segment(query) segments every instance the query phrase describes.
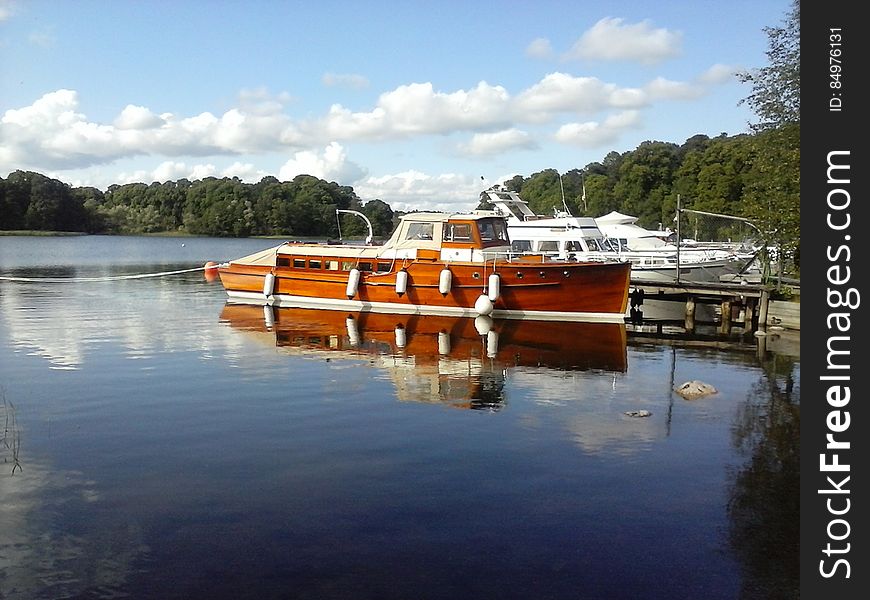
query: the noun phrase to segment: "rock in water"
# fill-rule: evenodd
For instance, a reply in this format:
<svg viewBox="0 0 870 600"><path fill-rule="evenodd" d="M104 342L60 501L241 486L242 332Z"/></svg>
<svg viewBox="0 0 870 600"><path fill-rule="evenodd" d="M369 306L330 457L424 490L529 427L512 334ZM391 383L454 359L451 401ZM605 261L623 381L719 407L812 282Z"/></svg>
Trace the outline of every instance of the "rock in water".
<svg viewBox="0 0 870 600"><path fill-rule="evenodd" d="M676 388L675 391L685 399L691 400L714 394L719 391L711 385L697 380L693 380L684 383Z"/></svg>
<svg viewBox="0 0 870 600"><path fill-rule="evenodd" d="M628 416L638 418L643 417L647 417L651 416L651 412L647 410L633 410L629 411L626 411L624 414Z"/></svg>

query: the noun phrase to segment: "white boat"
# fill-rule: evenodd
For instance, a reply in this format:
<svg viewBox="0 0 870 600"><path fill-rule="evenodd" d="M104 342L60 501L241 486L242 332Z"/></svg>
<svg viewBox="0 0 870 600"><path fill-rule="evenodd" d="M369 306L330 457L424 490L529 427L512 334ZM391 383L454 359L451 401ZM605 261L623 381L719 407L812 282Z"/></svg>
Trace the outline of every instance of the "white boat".
<svg viewBox="0 0 870 600"><path fill-rule="evenodd" d="M496 187L485 192L494 208L506 216L512 251L519 253L545 253L563 260L602 261L626 261L631 263L631 277L634 282L672 282L678 279L690 282L718 282L721 276L739 272L749 258L732 250L720 248L678 248L650 232L634 226L643 232L632 239L645 238L635 249L618 237L608 236L596 219L589 217L576 217L565 211L550 217L535 214L524 200L515 192ZM637 221L634 217L619 215L627 219Z"/></svg>
<svg viewBox="0 0 870 600"><path fill-rule="evenodd" d="M661 230L648 230L636 224L639 218L614 211L594 219L599 228L609 239L617 241L623 249L635 251L648 250L656 250L673 244L676 234L669 229Z"/></svg>

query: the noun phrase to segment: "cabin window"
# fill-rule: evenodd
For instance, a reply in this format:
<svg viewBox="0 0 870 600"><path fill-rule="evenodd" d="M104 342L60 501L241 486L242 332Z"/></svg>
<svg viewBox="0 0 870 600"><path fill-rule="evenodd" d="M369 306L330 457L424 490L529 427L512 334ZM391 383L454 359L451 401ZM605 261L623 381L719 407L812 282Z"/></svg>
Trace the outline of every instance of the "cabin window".
<svg viewBox="0 0 870 600"><path fill-rule="evenodd" d="M322 267L322 260L318 259L309 259L308 264L309 269L321 269Z"/></svg>
<svg viewBox="0 0 870 600"><path fill-rule="evenodd" d="M406 239L415 240L433 240L433 232L434 228L433 223L425 223L413 222L409 224L406 236Z"/></svg>
<svg viewBox="0 0 870 600"><path fill-rule="evenodd" d="M458 241L467 242L472 240L471 228L469 224L465 223L449 223L444 226L443 241Z"/></svg>
<svg viewBox="0 0 870 600"><path fill-rule="evenodd" d="M360 271L371 272L372 270L372 263L367 261L365 262L359 262L357 266L357 267Z"/></svg>
<svg viewBox="0 0 870 600"><path fill-rule="evenodd" d="M531 242L528 240L513 240L511 244L511 248L513 252L531 252Z"/></svg>
<svg viewBox="0 0 870 600"><path fill-rule="evenodd" d="M305 263L305 259L301 258L294 258L293 261L293 267L296 268L305 268L306 264Z"/></svg>
<svg viewBox="0 0 870 600"><path fill-rule="evenodd" d="M558 252L558 242L554 241L541 241L539 243L538 252Z"/></svg>
<svg viewBox="0 0 870 600"><path fill-rule="evenodd" d="M291 266L290 259L286 257L278 257L276 263L277 267L287 267Z"/></svg>
<svg viewBox="0 0 870 600"><path fill-rule="evenodd" d="M355 263L350 261L342 261L341 266L341 270L345 271L349 271L355 267Z"/></svg>
<svg viewBox="0 0 870 600"><path fill-rule="evenodd" d="M479 232L481 239L484 243L496 241L500 241L507 242L508 238L507 229L503 220L484 219L477 222Z"/></svg>
<svg viewBox="0 0 870 600"><path fill-rule="evenodd" d="M339 269L339 262L336 260L330 260L326 261L326 268L327 270L336 271Z"/></svg>
<svg viewBox="0 0 870 600"><path fill-rule="evenodd" d="M386 262L381 262L377 263L377 272L384 272L382 273L390 272L390 263Z"/></svg>
<svg viewBox="0 0 870 600"><path fill-rule="evenodd" d="M582 244L576 240L569 240L566 245L566 250L569 252L582 252L583 250Z"/></svg>

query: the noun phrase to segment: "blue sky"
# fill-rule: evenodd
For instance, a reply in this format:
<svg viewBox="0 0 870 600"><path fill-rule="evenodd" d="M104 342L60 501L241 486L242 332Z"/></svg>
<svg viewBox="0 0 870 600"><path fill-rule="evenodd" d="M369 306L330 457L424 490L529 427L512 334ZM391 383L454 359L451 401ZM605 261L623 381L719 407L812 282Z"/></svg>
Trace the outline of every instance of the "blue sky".
<svg viewBox="0 0 870 600"><path fill-rule="evenodd" d="M526 176L551 167L563 172L602 160L610 151L626 152L646 140L681 143L693 135L743 134L755 116L740 101L751 92L733 73L767 65L765 27L782 25L791 0L595 2L577 1L374 1L0 0L0 177L19 169L37 171L71 184L105 188L112 184L232 176L253 183L270 174L286 181L303 172L353 187L364 202L378 197L397 209L470 210L484 187L518 174Z"/></svg>

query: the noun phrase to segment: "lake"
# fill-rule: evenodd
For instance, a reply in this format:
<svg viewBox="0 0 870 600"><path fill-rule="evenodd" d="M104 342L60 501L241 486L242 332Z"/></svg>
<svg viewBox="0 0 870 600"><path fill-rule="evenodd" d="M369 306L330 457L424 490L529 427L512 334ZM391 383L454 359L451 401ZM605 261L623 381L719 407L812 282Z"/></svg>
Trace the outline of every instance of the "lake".
<svg viewBox="0 0 870 600"><path fill-rule="evenodd" d="M604 324L551 324L362 314L227 304L221 283L205 279L201 266L272 246L271 240L103 236L51 237L0 236L0 449L0 598L20 600L74 598L529 599L729 599L798 597L800 356L770 339L734 337L700 341ZM716 387L717 394L686 401L672 389L695 378Z"/></svg>

